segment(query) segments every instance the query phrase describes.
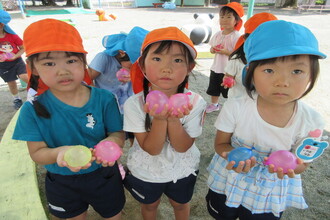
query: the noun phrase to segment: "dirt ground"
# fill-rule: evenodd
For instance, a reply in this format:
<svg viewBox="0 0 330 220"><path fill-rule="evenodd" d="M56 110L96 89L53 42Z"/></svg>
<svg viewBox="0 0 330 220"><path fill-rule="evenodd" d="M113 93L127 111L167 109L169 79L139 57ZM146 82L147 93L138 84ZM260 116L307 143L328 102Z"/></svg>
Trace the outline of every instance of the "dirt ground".
<svg viewBox="0 0 330 220"><path fill-rule="evenodd" d="M11 27L21 36L24 30L31 22L48 17L60 19L67 18L71 18L76 22L76 27L83 37L86 50L89 51L88 58L89 62L95 56L97 52L102 51L101 40L104 35L118 33L121 31L128 32L132 27L137 25L149 30L160 27L171 26L181 27L186 24L193 23L193 13L214 13L216 16L214 20L214 29L217 29L217 25L218 17L217 16L218 8L178 8L174 11L170 11L159 8L139 8L137 9L108 9L107 12L116 14L118 18L116 21L106 22L98 22L95 14L75 15L63 15L35 16L22 19L19 12L12 13ZM303 175L303 183L305 198L310 208L304 210L290 209L285 211L282 219L287 220L321 220L330 219L330 187L329 183L330 177L329 163L330 155L330 149L327 149L323 156L315 161ZM200 172L197 181L194 194L191 203L191 220L204 220L211 219L207 212L204 198L208 190L206 184L208 174L206 169L214 153L213 145L215 134L215 129L213 125L218 113L216 112L207 115L204 126L203 134L197 139L197 145L201 152ZM263 11L274 13L278 18L302 24L310 28L319 40L321 51L330 55L330 42L328 38L330 34L330 14L322 13L323 14L310 13L297 14L296 10L276 10L265 8L260 9L255 9L255 13ZM329 136L330 126L330 107L328 85L330 80L330 76L327 72L330 68L330 59L321 60L321 75L315 88L304 100L322 114L326 121L325 135ZM190 89L200 94L209 102L209 98L205 92L208 84L209 70L212 60L210 59L203 59L196 61L200 64L195 68L195 77L190 77ZM12 106L12 98L8 91L7 87L3 83L0 87L0 139L6 127L12 117L16 112ZM138 220L142 219L139 209L139 204L127 193L127 201L123 213L123 220ZM174 219L173 211L166 198L162 198L162 202L159 208L158 219L163 220L169 220ZM99 215L91 210L89 219L94 220L101 219ZM38 167L38 175L41 182L44 175L44 170ZM20 90L20 95L25 98L26 94L24 90ZM196 46L199 51L205 48L202 46ZM126 157L124 156L121 161L125 163ZM40 187L41 195L43 191L43 187ZM126 145L125 152L129 149Z"/></svg>

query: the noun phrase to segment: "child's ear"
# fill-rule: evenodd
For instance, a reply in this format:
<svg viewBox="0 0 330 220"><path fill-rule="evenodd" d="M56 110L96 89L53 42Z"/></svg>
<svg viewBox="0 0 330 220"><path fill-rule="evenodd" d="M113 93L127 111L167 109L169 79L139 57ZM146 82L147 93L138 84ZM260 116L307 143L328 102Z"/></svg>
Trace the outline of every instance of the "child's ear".
<svg viewBox="0 0 330 220"><path fill-rule="evenodd" d="M190 65L189 63L189 67L188 71L189 73L194 69L195 65L195 63L191 63Z"/></svg>

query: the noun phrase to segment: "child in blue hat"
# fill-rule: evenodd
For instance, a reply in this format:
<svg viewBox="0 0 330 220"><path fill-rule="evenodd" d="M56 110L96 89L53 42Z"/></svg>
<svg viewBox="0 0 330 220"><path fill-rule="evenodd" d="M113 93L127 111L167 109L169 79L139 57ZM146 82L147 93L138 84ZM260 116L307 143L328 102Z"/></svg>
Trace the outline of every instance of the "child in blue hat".
<svg viewBox="0 0 330 220"><path fill-rule="evenodd" d="M247 59L246 72L242 75L248 95L237 99L227 100L215 123L217 131L215 143L215 154L208 168L209 174L208 182L209 191L206 198L209 213L216 219L280 219L284 210L288 207L303 209L308 207L303 197L301 174L312 160L305 160L296 153L297 158L297 167L286 172L280 167L275 168L273 164L267 166L263 164L272 152L280 150L295 152L306 138L316 142L320 141L324 127L324 122L320 114L299 100L313 89L319 72L319 60L327 56L319 51L317 40L310 30L303 26L281 20L264 22L249 36L244 44L244 51ZM252 157L237 164L233 161L228 161L228 154L234 149L242 147L253 149Z"/></svg>
<svg viewBox="0 0 330 220"><path fill-rule="evenodd" d="M16 80L19 78L27 83L28 80L26 68L25 64L21 56L24 52L23 41L8 25L11 19L10 15L7 11L0 10L0 77L6 82L13 97L13 103L16 110L20 108L23 103L19 95Z"/></svg>
<svg viewBox="0 0 330 220"><path fill-rule="evenodd" d="M89 65L89 71L91 78L94 82L96 87L108 90L115 94L118 100L122 114L123 109L123 105L126 100L129 96L133 95L132 85L131 84L129 75L123 79L117 79L116 74L120 69L125 68L129 72L131 65L136 61L139 56L142 43L148 31L140 27L135 27L127 34L123 33L110 35L104 37L102 41L103 41L103 46L106 48L105 51L98 53Z"/></svg>

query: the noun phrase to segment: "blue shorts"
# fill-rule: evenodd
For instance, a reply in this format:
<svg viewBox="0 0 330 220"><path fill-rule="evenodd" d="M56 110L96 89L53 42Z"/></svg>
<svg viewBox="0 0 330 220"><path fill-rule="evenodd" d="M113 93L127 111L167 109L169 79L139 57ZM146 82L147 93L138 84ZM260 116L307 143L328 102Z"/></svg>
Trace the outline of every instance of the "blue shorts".
<svg viewBox="0 0 330 220"><path fill-rule="evenodd" d="M86 211L90 204L96 212L100 214L104 218L109 218L115 216L123 209L125 202L125 198L124 189L121 176L118 167L117 163L112 167L103 167L90 173L85 174L65 176L65 175L54 174L47 172L45 183L49 210L51 214L59 218L71 218L79 215Z"/></svg>
<svg viewBox="0 0 330 220"><path fill-rule="evenodd" d="M17 80L19 75L27 73L26 66L22 58L18 58L17 60L11 61L2 62L0 65L0 76L3 80L5 82L9 82Z"/></svg>
<svg viewBox="0 0 330 220"><path fill-rule="evenodd" d="M214 218L218 220L234 220L238 219L251 220L278 220L282 217L283 212L280 213L280 217L275 217L272 213L252 214L252 212L241 205L237 208L229 207L225 205L226 199L226 195L220 194L217 193L209 189L208 193L206 197L207 207L209 214Z"/></svg>
<svg viewBox="0 0 330 220"><path fill-rule="evenodd" d="M209 81L209 85L207 90L206 93L211 96L220 96L220 94L225 98L229 97L228 96L228 88L224 88L221 84L225 75L222 73L216 73L213 71L211 71Z"/></svg>
<svg viewBox="0 0 330 220"><path fill-rule="evenodd" d="M160 199L163 193L169 198L173 200L178 203L183 204L187 203L191 200L193 193L194 187L196 182L197 176L192 174L185 178L179 179L175 184L174 182L158 183L145 182L135 177L128 172L125 177L124 182L125 187L132 195L135 199L141 203L146 204L151 204L155 202ZM198 174L198 171L195 172Z"/></svg>

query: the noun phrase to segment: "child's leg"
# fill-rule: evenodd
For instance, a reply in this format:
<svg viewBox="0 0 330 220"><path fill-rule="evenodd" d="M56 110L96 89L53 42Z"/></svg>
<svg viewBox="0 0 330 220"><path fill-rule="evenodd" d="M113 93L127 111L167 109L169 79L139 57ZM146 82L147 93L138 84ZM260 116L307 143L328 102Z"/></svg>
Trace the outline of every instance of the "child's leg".
<svg viewBox="0 0 330 220"><path fill-rule="evenodd" d="M211 71L209 81L209 85L207 90L206 93L211 96L211 103L207 106L206 111L206 113L210 113L214 111L218 111L220 108L219 103L218 105L220 95L221 93L220 89L220 85L222 81L222 75L224 74L216 73L213 71Z"/></svg>
<svg viewBox="0 0 330 220"><path fill-rule="evenodd" d="M169 201L174 209L175 219L180 220L187 220L189 219L190 211L190 203L181 204L174 201L175 200L169 199Z"/></svg>
<svg viewBox="0 0 330 220"><path fill-rule="evenodd" d="M160 203L160 199L159 198L156 202L149 204L145 204L141 203L141 212L144 220L156 220L157 214L157 210Z"/></svg>
<svg viewBox="0 0 330 220"><path fill-rule="evenodd" d="M20 74L18 77L21 79L19 80L25 81L23 82L28 83L28 77L27 73L23 73L25 74Z"/></svg>
<svg viewBox="0 0 330 220"><path fill-rule="evenodd" d="M13 96L17 96L18 94L18 89L17 85L16 80L12 81L7 82L7 84L11 93Z"/></svg>

